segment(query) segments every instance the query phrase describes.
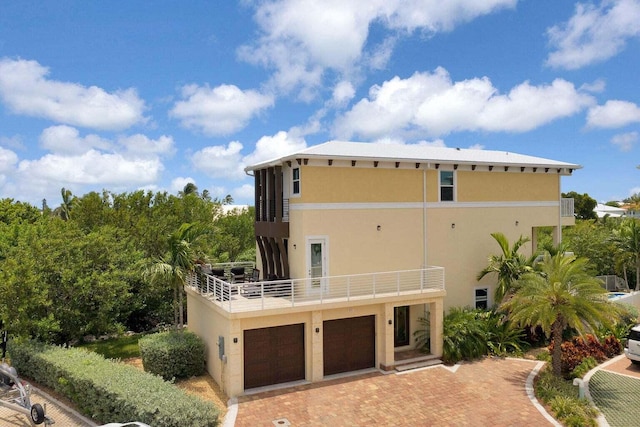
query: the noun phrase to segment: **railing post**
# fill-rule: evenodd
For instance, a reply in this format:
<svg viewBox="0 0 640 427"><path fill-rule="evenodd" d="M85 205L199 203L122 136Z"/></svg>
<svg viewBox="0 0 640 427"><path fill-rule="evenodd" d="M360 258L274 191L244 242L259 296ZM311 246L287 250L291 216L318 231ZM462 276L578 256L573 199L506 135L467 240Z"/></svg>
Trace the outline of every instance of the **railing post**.
<svg viewBox="0 0 640 427"><path fill-rule="evenodd" d="M397 295L400 295L400 272L396 272L396 281L397 291Z"/></svg>
<svg viewBox="0 0 640 427"><path fill-rule="evenodd" d="M421 269L420 274L420 286L421 294L424 290L424 285L426 269Z"/></svg>
<svg viewBox="0 0 640 427"><path fill-rule="evenodd" d="M351 277L347 276L347 301L350 301L350 278Z"/></svg>

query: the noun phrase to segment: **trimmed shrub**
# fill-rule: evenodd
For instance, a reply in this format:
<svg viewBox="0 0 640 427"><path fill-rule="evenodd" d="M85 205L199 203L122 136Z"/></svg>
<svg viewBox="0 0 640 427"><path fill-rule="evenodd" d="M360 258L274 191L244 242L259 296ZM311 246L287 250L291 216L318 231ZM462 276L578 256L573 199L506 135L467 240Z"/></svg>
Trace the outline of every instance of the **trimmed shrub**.
<svg viewBox="0 0 640 427"><path fill-rule="evenodd" d="M581 378L592 369L596 367L598 364L597 360L593 357L590 356L583 359L581 363L572 370L571 374L571 378Z"/></svg>
<svg viewBox="0 0 640 427"><path fill-rule="evenodd" d="M140 353L145 371L158 375L167 380L174 378L187 378L203 374L205 370L205 343L195 334L185 330L162 332L145 336L139 340Z"/></svg>
<svg viewBox="0 0 640 427"><path fill-rule="evenodd" d="M10 355L13 365L21 375L32 379L36 382L51 388L71 400L78 409L87 416L102 423L137 420L156 427L175 427L192 426L212 427L218 424L218 410L213 404L187 394L172 384L159 377L139 370L131 366L107 360L95 353L79 348L66 349L30 341L16 342L12 343Z"/></svg>
<svg viewBox="0 0 640 427"><path fill-rule="evenodd" d="M614 336L606 337L602 344L594 335L588 334L583 337L578 336L569 341L563 342L561 346L562 350L562 371L566 374L572 372L586 357L592 357L599 363L600 363L620 353L622 349L620 341ZM549 347L549 353L553 352L553 341Z"/></svg>

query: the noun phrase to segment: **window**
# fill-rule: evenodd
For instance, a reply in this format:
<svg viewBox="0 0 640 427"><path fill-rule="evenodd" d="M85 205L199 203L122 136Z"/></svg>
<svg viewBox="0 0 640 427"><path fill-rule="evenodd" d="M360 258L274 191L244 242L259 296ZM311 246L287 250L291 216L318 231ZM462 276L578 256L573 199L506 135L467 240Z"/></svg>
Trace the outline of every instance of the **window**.
<svg viewBox="0 0 640 427"><path fill-rule="evenodd" d="M454 201L454 171L440 171L440 201Z"/></svg>
<svg viewBox="0 0 640 427"><path fill-rule="evenodd" d="M292 194L300 194L300 172L299 168L293 168L292 173Z"/></svg>
<svg viewBox="0 0 640 427"><path fill-rule="evenodd" d="M488 288L478 288L474 290L475 294L474 304L476 309L481 309L485 310L488 309Z"/></svg>

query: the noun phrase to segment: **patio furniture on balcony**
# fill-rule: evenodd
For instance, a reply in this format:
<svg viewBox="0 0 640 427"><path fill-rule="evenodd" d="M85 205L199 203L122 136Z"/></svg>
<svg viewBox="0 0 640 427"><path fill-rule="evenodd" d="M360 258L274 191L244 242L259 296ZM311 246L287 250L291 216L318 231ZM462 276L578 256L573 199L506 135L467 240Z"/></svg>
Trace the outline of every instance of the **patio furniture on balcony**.
<svg viewBox="0 0 640 427"><path fill-rule="evenodd" d="M232 283L244 283L246 279L245 274L245 268L243 267L232 267L230 271Z"/></svg>

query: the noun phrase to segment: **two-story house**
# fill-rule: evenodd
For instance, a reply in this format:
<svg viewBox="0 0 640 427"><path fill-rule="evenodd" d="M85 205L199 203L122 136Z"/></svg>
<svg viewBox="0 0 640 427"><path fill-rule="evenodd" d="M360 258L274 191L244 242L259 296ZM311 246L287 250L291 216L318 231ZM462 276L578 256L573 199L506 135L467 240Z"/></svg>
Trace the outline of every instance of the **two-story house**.
<svg viewBox="0 0 640 427"><path fill-rule="evenodd" d="M202 276L198 284L187 288L189 328L207 341L209 350L207 369L229 396L239 395L252 388L300 380L314 382L336 374L371 368L394 369L398 352L415 346L413 333L425 325L418 320L426 315L432 355L442 355L442 321L445 308L453 306L491 307L494 288L491 276L479 283L475 276L486 266L488 257L500 250L489 233L502 232L512 241L523 235L533 239L524 249L532 252L539 227L554 227L554 237L559 240L562 226L574 224L572 199L561 199L561 177L569 175L580 165L506 152L411 145L399 145L332 141L246 168L255 180L256 231L258 281L228 284L229 279Z"/></svg>

